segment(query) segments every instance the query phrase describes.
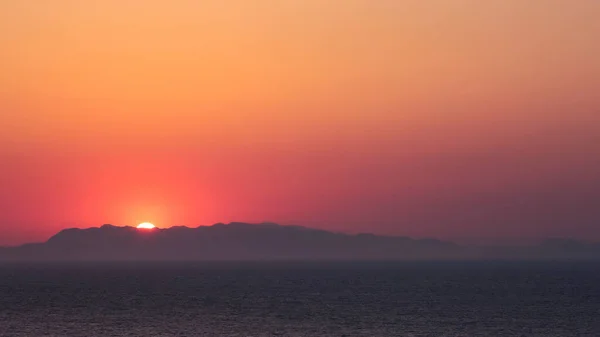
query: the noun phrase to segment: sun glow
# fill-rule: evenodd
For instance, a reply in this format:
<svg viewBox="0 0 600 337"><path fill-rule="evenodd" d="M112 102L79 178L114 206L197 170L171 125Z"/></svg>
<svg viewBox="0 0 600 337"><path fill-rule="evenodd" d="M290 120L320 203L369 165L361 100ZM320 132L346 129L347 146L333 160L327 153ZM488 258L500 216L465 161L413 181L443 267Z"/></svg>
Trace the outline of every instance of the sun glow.
<svg viewBox="0 0 600 337"><path fill-rule="evenodd" d="M136 227L139 229L153 229L156 227L152 224L147 222L145 222L140 224Z"/></svg>

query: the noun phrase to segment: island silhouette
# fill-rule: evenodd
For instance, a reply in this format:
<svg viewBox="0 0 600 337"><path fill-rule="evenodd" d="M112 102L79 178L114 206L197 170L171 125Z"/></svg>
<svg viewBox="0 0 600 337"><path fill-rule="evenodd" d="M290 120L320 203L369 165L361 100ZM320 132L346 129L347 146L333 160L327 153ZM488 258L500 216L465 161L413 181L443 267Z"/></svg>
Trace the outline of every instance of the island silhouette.
<svg viewBox="0 0 600 337"><path fill-rule="evenodd" d="M234 222L227 224L218 223L211 226L202 226L194 228L179 226L162 229L141 230L134 227L121 227L110 225L84 229L74 228L62 230L45 242L25 244L18 247L0 247L0 260L5 261L193 261L228 260L449 260L472 259L600 259L600 244L566 239L550 239L532 246L467 246L434 239L413 239L408 237L367 234L354 235L298 226L285 226L273 223L254 224Z"/></svg>

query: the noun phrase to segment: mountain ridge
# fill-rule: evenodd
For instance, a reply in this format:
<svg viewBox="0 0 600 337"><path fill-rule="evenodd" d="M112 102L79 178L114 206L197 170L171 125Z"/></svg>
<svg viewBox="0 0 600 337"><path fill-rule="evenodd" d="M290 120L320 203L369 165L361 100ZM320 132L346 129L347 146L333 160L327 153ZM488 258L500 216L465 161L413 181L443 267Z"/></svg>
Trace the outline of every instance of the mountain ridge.
<svg viewBox="0 0 600 337"><path fill-rule="evenodd" d="M486 259L600 259L600 244L589 244L574 240L558 238L547 240L538 245L523 247L499 246L463 246L451 242L434 239L415 239L404 236L385 236L366 233L352 234L340 233L300 226L285 226L270 222L256 224L233 222L228 224L220 223L209 226L188 227L180 226L143 230L128 226L119 227L107 224L99 227L63 229L44 242L27 244L15 247L0 247L0 261L76 261L99 260L111 261L128 260L165 260L169 261L208 260L433 260Z"/></svg>

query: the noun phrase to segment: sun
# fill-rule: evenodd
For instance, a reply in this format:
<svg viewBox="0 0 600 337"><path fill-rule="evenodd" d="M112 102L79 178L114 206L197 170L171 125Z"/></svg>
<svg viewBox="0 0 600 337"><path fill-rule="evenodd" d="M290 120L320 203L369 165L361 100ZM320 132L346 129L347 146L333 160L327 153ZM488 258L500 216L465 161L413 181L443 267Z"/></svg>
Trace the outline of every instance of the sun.
<svg viewBox="0 0 600 337"><path fill-rule="evenodd" d="M156 226L151 223L147 222L146 222L139 224L137 227L137 229L154 229L155 227Z"/></svg>

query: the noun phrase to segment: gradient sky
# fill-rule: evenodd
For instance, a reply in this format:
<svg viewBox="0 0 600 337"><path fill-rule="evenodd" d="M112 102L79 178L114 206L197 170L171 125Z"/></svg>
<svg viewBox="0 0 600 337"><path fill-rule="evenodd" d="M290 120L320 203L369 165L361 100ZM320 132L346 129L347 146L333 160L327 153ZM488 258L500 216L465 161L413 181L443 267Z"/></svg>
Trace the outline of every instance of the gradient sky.
<svg viewBox="0 0 600 337"><path fill-rule="evenodd" d="M343 231L435 237L459 240L519 239L564 236L600 240L600 0L256 0L155 0L41 1L0 0L0 245L43 240L61 228L94 226L106 223L133 225L147 220L161 227L235 221L271 221Z"/></svg>

